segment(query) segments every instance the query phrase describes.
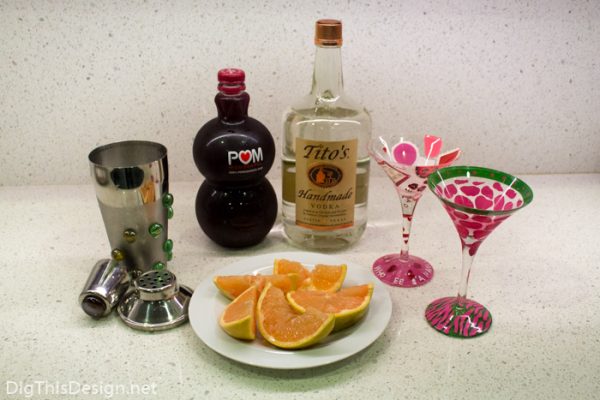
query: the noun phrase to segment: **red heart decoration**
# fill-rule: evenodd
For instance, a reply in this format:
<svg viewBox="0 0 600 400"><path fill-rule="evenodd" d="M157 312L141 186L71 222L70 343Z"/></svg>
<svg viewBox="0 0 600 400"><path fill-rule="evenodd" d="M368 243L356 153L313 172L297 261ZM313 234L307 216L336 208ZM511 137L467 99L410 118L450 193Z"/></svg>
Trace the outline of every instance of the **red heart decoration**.
<svg viewBox="0 0 600 400"><path fill-rule="evenodd" d="M250 160L251 156L251 152L248 150L244 150L246 151L240 151L239 156L240 161L245 164L247 164Z"/></svg>

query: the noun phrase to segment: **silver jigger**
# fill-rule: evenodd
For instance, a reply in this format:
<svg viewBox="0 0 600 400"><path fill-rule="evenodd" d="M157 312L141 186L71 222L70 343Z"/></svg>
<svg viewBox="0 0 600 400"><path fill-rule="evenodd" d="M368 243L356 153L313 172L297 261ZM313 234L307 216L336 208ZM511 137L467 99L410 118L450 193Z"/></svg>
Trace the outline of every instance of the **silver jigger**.
<svg viewBox="0 0 600 400"><path fill-rule="evenodd" d="M167 148L161 144L147 141L123 141L102 146L93 150L89 155L91 174L105 227L112 251L111 255L114 260L123 262L129 268L133 278L147 271L166 269L167 263L172 257L173 242L168 238L168 220L173 214L173 197L168 191L169 180L168 173Z"/></svg>

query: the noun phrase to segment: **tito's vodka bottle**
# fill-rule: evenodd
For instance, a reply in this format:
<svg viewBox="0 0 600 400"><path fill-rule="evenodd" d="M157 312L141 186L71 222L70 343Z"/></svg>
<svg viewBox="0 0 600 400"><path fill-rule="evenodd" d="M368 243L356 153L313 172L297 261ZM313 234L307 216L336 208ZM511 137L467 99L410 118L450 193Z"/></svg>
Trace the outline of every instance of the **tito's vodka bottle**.
<svg viewBox="0 0 600 400"><path fill-rule="evenodd" d="M355 242L362 234L366 226L369 167L367 144L370 137L371 125L370 117L365 109L348 98L343 91L341 56L342 36L342 23L336 20L319 20L316 24L315 40L316 50L313 79L311 92L290 108L284 116L283 175L283 219L285 234L294 242L305 247L324 250L341 248Z"/></svg>

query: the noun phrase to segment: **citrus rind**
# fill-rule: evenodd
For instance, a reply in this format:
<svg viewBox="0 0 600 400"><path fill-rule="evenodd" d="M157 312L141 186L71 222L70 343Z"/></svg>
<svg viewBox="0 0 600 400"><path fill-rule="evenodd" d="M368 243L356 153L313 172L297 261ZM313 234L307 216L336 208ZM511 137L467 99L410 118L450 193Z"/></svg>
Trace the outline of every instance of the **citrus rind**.
<svg viewBox="0 0 600 400"><path fill-rule="evenodd" d="M351 309L343 309L338 311L333 314L335 318L335 325L333 331L338 331L346 328L356 323L364 316L368 309L372 296L374 285L372 283L367 284L368 288L367 294L360 305ZM291 307L296 311L300 313L306 312L306 308L297 302L299 301L293 297L296 291L292 291L287 293L286 297ZM331 293L322 292L320 293L312 293L316 296L330 296L333 298L344 294L343 292ZM352 288L358 288L365 285L360 285ZM350 287L344 290L352 289Z"/></svg>

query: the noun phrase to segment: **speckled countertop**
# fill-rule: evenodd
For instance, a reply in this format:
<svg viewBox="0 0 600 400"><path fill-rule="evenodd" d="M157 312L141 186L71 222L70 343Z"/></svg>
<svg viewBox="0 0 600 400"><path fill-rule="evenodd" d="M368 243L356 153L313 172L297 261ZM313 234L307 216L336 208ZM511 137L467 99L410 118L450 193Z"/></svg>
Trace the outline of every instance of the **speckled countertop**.
<svg viewBox="0 0 600 400"><path fill-rule="evenodd" d="M92 185L68 186L0 187L0 204L3 214L1 275L2 321L0 329L0 398L23 398L36 381L98 385L155 385L157 395L113 395L112 398L250 399L345 399L349 398L412 399L594 399L600 394L600 266L599 225L600 174L523 176L535 192L533 203L506 222L481 247L472 272L469 295L487 305L495 317L490 333L470 341L444 337L429 327L423 317L424 308L432 299L456 293L460 264L460 245L452 223L431 194L424 197L415 214L411 251L429 260L437 271L432 283L416 289L389 289L393 303L392 319L383 335L367 349L348 359L328 366L296 371L267 370L238 364L215 353L196 336L189 325L155 335L136 332L123 325L116 314L98 322L87 317L78 306L77 297L95 260L107 256L109 249ZM170 266L181 282L194 287L225 265L249 255L292 250L283 238L278 224L264 242L251 250L227 251L212 244L201 232L194 218L193 204L198 183L175 183L170 187L175 196L176 215L168 227L175 244L175 257ZM388 179L376 177L371 186L368 229L359 244L339 254L346 259L368 267L378 256L398 249L399 205ZM32 393L32 398L109 398L108 393L58 397L45 385L42 393Z"/></svg>

